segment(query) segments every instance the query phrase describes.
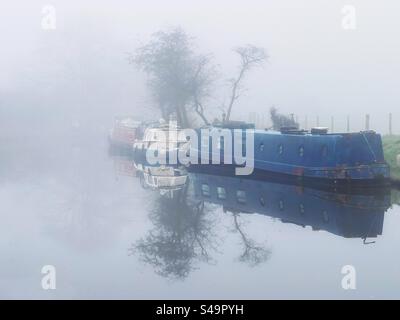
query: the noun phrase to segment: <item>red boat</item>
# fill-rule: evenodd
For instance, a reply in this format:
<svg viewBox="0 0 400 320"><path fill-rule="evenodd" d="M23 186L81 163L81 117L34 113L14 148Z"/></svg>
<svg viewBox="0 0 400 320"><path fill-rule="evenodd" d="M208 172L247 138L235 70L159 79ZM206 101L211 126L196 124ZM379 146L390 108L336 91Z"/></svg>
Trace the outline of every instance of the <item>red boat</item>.
<svg viewBox="0 0 400 320"><path fill-rule="evenodd" d="M132 117L126 116L124 117L116 117L114 123L114 127L110 130L109 137L110 147L115 148L121 148L131 150L134 142L136 139L140 138L141 134L141 122L134 120Z"/></svg>

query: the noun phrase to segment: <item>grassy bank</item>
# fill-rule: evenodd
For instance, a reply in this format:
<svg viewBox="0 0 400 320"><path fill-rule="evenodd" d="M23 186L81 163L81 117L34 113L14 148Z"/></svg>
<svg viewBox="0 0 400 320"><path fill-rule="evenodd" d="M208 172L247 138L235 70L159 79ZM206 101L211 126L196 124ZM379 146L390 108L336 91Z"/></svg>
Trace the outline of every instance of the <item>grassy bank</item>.
<svg viewBox="0 0 400 320"><path fill-rule="evenodd" d="M400 153L400 136L384 136L383 139L383 145L385 157L386 161L387 161L391 168L391 173L393 178L400 179L400 167L397 163L397 157Z"/></svg>
<svg viewBox="0 0 400 320"><path fill-rule="evenodd" d="M391 192L391 203L394 204L400 205L400 191L396 189L392 189Z"/></svg>

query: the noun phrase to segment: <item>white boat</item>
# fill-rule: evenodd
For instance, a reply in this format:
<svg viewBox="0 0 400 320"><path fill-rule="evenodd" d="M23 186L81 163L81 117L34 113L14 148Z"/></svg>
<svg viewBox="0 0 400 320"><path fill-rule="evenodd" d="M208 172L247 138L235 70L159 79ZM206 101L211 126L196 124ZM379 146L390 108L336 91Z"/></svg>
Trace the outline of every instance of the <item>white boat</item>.
<svg viewBox="0 0 400 320"><path fill-rule="evenodd" d="M145 166L155 166L166 165L176 167L182 166L178 162L178 152L183 150L188 152L190 148L190 144L181 134L182 130L177 127L176 122L171 121L169 124L162 122L158 125L154 127L146 128L143 135L143 139L137 139L133 145L133 151L134 159L137 169L141 170ZM164 163L154 163L148 159L148 152L149 150L153 151L149 154L157 155L157 159L164 159Z"/></svg>
<svg viewBox="0 0 400 320"><path fill-rule="evenodd" d="M182 169L179 169L167 166L161 166L159 167L144 167L142 171L142 180L141 180L143 188L150 188L154 190L169 190L178 190L183 188L187 181L188 176L186 170Z"/></svg>

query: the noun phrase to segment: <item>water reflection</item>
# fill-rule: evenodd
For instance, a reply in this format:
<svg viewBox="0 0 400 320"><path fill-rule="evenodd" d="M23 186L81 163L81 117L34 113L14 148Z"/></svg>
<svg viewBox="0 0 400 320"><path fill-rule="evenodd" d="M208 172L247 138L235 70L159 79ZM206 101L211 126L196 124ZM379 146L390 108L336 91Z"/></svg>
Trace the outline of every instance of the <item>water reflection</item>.
<svg viewBox="0 0 400 320"><path fill-rule="evenodd" d="M225 211L247 214L256 213L279 219L282 223L291 223L304 227L309 226L314 230L323 230L333 234L347 238L359 238L363 239L374 238L382 234L384 218L384 214L391 204L390 199L390 191L385 189L360 191L356 193L331 192L299 186L232 177L193 173L191 176L191 180L195 187L197 198L223 206Z"/></svg>
<svg viewBox="0 0 400 320"><path fill-rule="evenodd" d="M130 250L132 254L138 254L143 261L154 266L156 272L163 276L173 278L185 278L194 267L196 261L212 262L210 251L216 251L215 244L218 242L216 236L213 232L213 222L209 207L205 206L204 202L191 197L190 192L190 185L186 184L183 188L161 196L156 200L149 215L153 227L146 236L133 244Z"/></svg>
<svg viewBox="0 0 400 320"><path fill-rule="evenodd" d="M131 254L140 257L143 262L153 266L156 273L167 278L184 279L202 262L213 263L221 240L217 230L216 211L222 209L232 220L232 229L238 236L241 244L237 248L239 261L253 267L267 262L273 255L268 245L254 240L242 220L245 216L256 214L271 218L303 228L309 227L314 231L322 231L345 238L361 238L365 244L375 243L371 239L382 235L385 213L391 204L390 190L353 190L339 191L325 190L264 180L227 175L222 175L195 172L180 170L177 174L176 169L161 168L162 176L162 183L155 183L160 177L160 170L144 168L135 174L142 180L142 187L159 193L152 205L148 215L153 227L144 237L133 243L130 249ZM175 183L177 177L184 177L184 183Z"/></svg>
<svg viewBox="0 0 400 320"><path fill-rule="evenodd" d="M242 253L240 254L239 261L244 262L248 264L252 267L256 266L268 260L272 252L267 247L257 243L251 238L247 235L239 221L239 213L233 212L234 227L241 237L243 249Z"/></svg>
<svg viewBox="0 0 400 320"><path fill-rule="evenodd" d="M173 197L174 192L184 189L186 185L187 181L187 174L186 170L177 168L167 167L142 167L142 169L137 171L140 178L141 184L143 188L148 188L159 191L161 195L168 194Z"/></svg>

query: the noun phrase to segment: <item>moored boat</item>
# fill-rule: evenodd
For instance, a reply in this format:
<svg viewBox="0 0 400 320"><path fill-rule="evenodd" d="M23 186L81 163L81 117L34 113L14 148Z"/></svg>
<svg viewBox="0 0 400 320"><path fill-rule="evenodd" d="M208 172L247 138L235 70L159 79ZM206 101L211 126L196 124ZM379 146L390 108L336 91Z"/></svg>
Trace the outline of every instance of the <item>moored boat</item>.
<svg viewBox="0 0 400 320"><path fill-rule="evenodd" d="M248 162L252 163L255 170L271 176L285 176L295 180L331 183L337 185L348 184L360 186L369 185L375 186L388 184L390 179L390 169L384 158L381 136L373 131L364 131L353 133L328 133L326 128L314 128L310 132L293 128L283 128L280 132L264 130L252 130L253 154L246 154ZM217 149L223 165L228 165L223 160L232 150L226 150L227 146L249 143L244 138L239 142L232 139L231 144L227 144L226 137ZM210 148L207 158L211 159L215 154L215 149ZM220 131L227 130L234 130L234 128L222 128L212 129ZM193 168L200 166L207 170L204 162L199 165L194 165ZM212 146L211 140L215 135L205 142ZM204 157L202 154L199 158L199 164ZM196 150L200 155L201 146ZM199 143L204 143L204 139L199 139ZM246 147L241 147L244 152ZM212 164L211 161L205 164Z"/></svg>
<svg viewBox="0 0 400 320"><path fill-rule="evenodd" d="M180 133L181 131L178 127L175 122L166 123L162 121L161 122L148 127L144 131L143 138L135 140L133 144L133 156L135 163L138 168L145 167L166 165L174 167L180 167L181 165L178 160L178 152L181 150L189 150L189 142L181 137Z"/></svg>
<svg viewBox="0 0 400 320"><path fill-rule="evenodd" d="M109 131L109 144L112 149L120 149L130 151L135 140L140 137L141 126L141 122L134 120L133 117L127 116L120 117L115 117L114 124L113 128Z"/></svg>
<svg viewBox="0 0 400 320"><path fill-rule="evenodd" d="M187 181L187 174L186 170L182 170L171 167L161 166L159 167L144 167L141 173L141 183L144 188L149 188L160 191L161 193L164 191L173 191L182 189L185 185Z"/></svg>

